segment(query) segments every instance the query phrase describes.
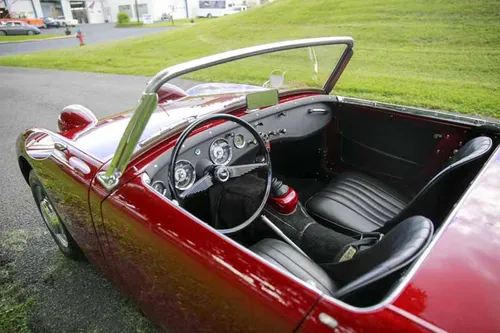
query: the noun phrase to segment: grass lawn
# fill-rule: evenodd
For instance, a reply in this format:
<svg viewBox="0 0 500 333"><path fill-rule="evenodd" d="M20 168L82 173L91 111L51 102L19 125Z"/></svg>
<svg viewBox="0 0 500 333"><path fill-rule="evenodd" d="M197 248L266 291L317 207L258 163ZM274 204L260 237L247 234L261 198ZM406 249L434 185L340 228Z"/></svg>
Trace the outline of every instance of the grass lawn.
<svg viewBox="0 0 500 333"><path fill-rule="evenodd" d="M33 36L28 35L24 35L4 36L0 36L0 42L12 42L17 41L36 40L40 40L57 37L62 37L65 35L59 34L42 34L38 35L31 35Z"/></svg>
<svg viewBox="0 0 500 333"><path fill-rule="evenodd" d="M144 27L165 27L172 26L172 22L170 21L165 21L161 22L152 24L144 25ZM182 19L178 20L174 20L173 26L174 24L174 26L178 25L191 24L190 19ZM194 21L195 24L203 22L211 19L203 18L195 18Z"/></svg>
<svg viewBox="0 0 500 333"><path fill-rule="evenodd" d="M165 27L176 26L180 25L191 24L191 20L189 19L179 19L181 20L177 20L171 21L166 21L150 24L145 24L142 22L138 22L134 20L131 21L127 23L118 24L117 22L116 27L142 27L146 28L161 27ZM203 21L207 20L207 18L196 18L194 23L199 23Z"/></svg>
<svg viewBox="0 0 500 333"><path fill-rule="evenodd" d="M13 56L0 57L0 65L48 68L123 74L153 75L165 67L202 56L236 48L268 42L308 37L353 35L356 43L354 56L334 91L336 94L402 104L500 117L500 23L497 0L479 0L472 2L465 0L386 0L382 1L364 0L278 0L240 14L201 21L183 28L138 38L84 47ZM231 80L234 71L220 72L216 80ZM241 67L238 76L251 75L252 69Z"/></svg>

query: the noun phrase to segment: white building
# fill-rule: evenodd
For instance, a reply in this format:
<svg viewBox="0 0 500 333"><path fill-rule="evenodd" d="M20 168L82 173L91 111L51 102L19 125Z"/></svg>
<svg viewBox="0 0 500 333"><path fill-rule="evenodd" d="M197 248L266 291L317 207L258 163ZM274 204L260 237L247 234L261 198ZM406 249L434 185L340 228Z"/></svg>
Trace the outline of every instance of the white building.
<svg viewBox="0 0 500 333"><path fill-rule="evenodd" d="M161 19L162 14L172 14L174 19L193 18L198 16L198 9L201 2L213 4L222 5L229 7L243 5L250 7L257 6L272 0L0 0L0 17L7 9L12 17L24 17L31 18L54 17L63 16L67 19L75 18L81 23L93 23L116 22L116 17L119 12L126 12L133 21L137 19L137 12L141 19L143 14L151 14L156 22Z"/></svg>
<svg viewBox="0 0 500 333"><path fill-rule="evenodd" d="M38 18L51 17L56 18L63 15L66 19L76 18L81 23L104 23L108 15L106 11L108 0L51 0L0 0L0 13L8 11L11 17L18 18Z"/></svg>

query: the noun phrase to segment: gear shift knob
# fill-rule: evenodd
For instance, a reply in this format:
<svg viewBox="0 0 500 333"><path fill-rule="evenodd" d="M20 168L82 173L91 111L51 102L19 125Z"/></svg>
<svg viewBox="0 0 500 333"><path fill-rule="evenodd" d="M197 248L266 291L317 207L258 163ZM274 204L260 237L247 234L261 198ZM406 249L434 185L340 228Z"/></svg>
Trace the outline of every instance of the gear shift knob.
<svg viewBox="0 0 500 333"><path fill-rule="evenodd" d="M296 208L298 200L298 196L296 192L290 187L284 184L280 181L275 178L273 178L271 182L271 194L269 197L268 202L274 210L281 214L287 215L293 213Z"/></svg>

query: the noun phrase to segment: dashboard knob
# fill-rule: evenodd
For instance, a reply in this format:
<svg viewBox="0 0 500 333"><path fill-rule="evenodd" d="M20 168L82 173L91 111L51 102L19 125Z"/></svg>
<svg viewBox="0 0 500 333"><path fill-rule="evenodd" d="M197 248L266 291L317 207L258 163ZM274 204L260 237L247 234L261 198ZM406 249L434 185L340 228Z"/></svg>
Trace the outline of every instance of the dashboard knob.
<svg viewBox="0 0 500 333"><path fill-rule="evenodd" d="M270 136L275 136L279 135L279 132L275 130L276 131L271 131L267 134Z"/></svg>
<svg viewBox="0 0 500 333"><path fill-rule="evenodd" d="M281 134L286 134L286 129L284 128L280 128L279 130L278 128L278 133Z"/></svg>

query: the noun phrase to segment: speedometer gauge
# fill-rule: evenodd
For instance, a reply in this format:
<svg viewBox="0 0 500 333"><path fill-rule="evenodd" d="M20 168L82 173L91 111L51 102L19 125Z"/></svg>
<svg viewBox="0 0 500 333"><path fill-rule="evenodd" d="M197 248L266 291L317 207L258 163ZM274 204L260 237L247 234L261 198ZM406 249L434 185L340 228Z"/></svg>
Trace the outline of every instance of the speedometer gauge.
<svg viewBox="0 0 500 333"><path fill-rule="evenodd" d="M183 160L179 160L175 165L175 172L174 176L175 180L175 187L179 190L183 191L191 187L194 183L196 179L194 166L188 161Z"/></svg>
<svg viewBox="0 0 500 333"><path fill-rule="evenodd" d="M229 163L232 157L232 150L228 142L224 139L215 139L210 146L209 152L210 158L213 163L220 165L225 165Z"/></svg>
<svg viewBox="0 0 500 333"><path fill-rule="evenodd" d="M233 142L236 148L240 149L244 147L246 142L244 136L241 134L237 134L234 138L234 142Z"/></svg>

